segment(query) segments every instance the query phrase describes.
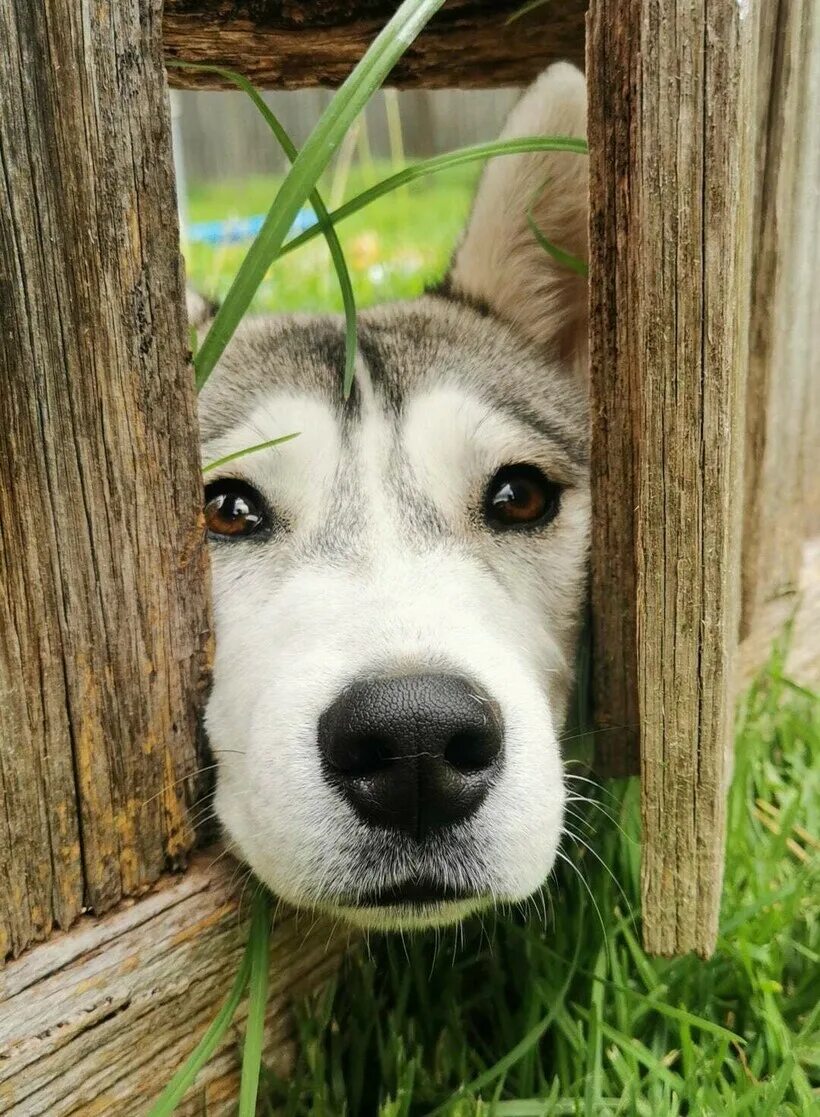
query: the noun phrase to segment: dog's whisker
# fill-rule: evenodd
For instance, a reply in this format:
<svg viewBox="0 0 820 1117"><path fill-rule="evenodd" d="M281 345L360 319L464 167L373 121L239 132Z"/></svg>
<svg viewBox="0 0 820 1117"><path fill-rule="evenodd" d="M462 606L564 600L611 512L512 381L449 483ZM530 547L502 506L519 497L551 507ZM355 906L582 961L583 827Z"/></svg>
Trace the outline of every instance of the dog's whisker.
<svg viewBox="0 0 820 1117"><path fill-rule="evenodd" d="M634 920L631 903L624 890L620 882L611 868L597 852L581 837L577 834L571 834L572 839L577 842L600 864L612 881L619 893L625 905L630 918Z"/></svg>
<svg viewBox="0 0 820 1117"><path fill-rule="evenodd" d="M145 800L140 805L140 810L144 809L153 802L180 785L196 779L196 777L216 768L218 764L211 764L193 770L186 775L165 784L154 794Z"/></svg>
<svg viewBox="0 0 820 1117"><path fill-rule="evenodd" d="M617 819L599 802L590 798L576 796L567 798L567 803L582 803L594 808L606 817L609 821L627 841L634 845L640 844L636 838L628 833Z"/></svg>
<svg viewBox="0 0 820 1117"><path fill-rule="evenodd" d="M591 888L578 867L560 848L557 852L557 857L568 865L575 872L582 884L593 905L601 927L605 945L609 943L607 929L601 911Z"/></svg>

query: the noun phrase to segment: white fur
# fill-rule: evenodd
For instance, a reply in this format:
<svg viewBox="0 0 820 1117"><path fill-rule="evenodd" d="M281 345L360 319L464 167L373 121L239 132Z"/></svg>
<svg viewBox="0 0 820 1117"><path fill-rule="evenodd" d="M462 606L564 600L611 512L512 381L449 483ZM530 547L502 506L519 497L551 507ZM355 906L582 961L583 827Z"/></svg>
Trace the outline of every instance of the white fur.
<svg viewBox="0 0 820 1117"><path fill-rule="evenodd" d="M368 829L322 776L316 737L318 718L344 687L359 678L398 671L454 670L477 682L500 703L506 733L504 773L475 817L463 825L463 842L481 850L486 869L481 884L498 899L522 899L542 883L552 864L562 825L564 789L550 695L551 673L566 677L567 663L551 629L533 619L554 613L561 580L550 576L549 565L560 565L564 541L583 531L588 509L584 492L568 498L565 523L556 528L554 544L536 564L506 560L510 586L499 585L476 559L447 547L411 553L400 542L401 507L393 502L383 479L386 421L375 408L365 419L355 463L366 499L366 548L373 560L354 570L323 560L291 567L273 552L250 557L231 544L213 549L217 652L206 727L220 765L217 810L227 830L250 863L279 895L297 904L332 904L334 895L361 886L349 856L350 842L368 843ZM284 396L266 401L250 422L219 443L217 454L246 446L249 437L269 439L296 428L304 433L291 443L244 458L241 473L292 519L291 550L317 526L334 498L333 477L338 461L333 416L315 401ZM457 403L434 393L415 399L405 423L403 441L413 468L426 490L441 496L440 511L458 519L496 467L527 444L516 424L464 397ZM431 467L443 426L450 423L447 458ZM447 878L458 884L458 865L446 865ZM470 437L479 422L484 429L481 443ZM415 866L403 863L400 879Z"/></svg>

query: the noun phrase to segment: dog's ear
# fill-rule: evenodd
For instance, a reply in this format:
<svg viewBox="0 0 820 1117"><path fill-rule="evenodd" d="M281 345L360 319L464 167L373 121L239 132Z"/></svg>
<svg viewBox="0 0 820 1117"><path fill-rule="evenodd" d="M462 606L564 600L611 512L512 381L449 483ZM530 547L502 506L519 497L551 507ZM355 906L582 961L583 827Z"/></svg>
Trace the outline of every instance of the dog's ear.
<svg viewBox="0 0 820 1117"><path fill-rule="evenodd" d="M588 156L574 153L540 152L492 158L484 171L464 237L457 250L447 285L451 292L483 303L537 343L551 345L574 363L586 364L587 279L549 253L539 241L532 222L552 246L585 262L587 257ZM551 65L533 84L511 112L502 133L502 139L526 136L586 137L586 93L584 75L569 63Z"/></svg>

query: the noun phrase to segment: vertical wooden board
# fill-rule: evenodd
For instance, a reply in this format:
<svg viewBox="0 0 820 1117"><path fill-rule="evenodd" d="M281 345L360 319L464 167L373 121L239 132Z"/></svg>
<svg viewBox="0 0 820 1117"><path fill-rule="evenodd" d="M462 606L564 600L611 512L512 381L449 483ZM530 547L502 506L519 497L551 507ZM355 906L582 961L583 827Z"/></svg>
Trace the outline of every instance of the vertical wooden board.
<svg viewBox="0 0 820 1117"><path fill-rule="evenodd" d="M53 923L66 927L86 904L100 912L155 879L166 863L184 857L192 836L184 814L194 768L197 700L207 648L206 567L192 374L189 368L164 73L161 61L160 0L100 7L89 0L58 0L46 5L0 0L0 462L0 958L48 934Z"/></svg>
<svg viewBox="0 0 820 1117"><path fill-rule="evenodd" d="M750 201L749 69L754 15L750 3L661 3L657 0L592 0L588 28L592 201L591 239L594 516L616 518L592 544L608 548L594 558L593 577L596 637L616 638L619 625L636 627L637 653L615 680L619 710L639 710L642 785L644 938L654 953L709 952L714 945L721 889L727 761L731 743L732 671L738 630L742 433L748 316ZM606 658L620 653L618 646L595 650ZM613 683L598 676L599 688Z"/></svg>
<svg viewBox="0 0 820 1117"><path fill-rule="evenodd" d="M745 472L742 633L748 633L767 602L795 591L805 536L820 530L820 417L820 347L817 343L820 302L820 262L816 248L820 224L820 108L820 7L811 0L778 0L761 8L756 106L756 184Z"/></svg>
<svg viewBox="0 0 820 1117"><path fill-rule="evenodd" d="M637 334L626 308L635 306L640 263L639 246L631 234L637 223L638 184L635 151L637 116L637 54L627 36L612 35L612 20L617 4L593 3L589 9L587 32L588 121L590 180L590 391L592 454L592 516L591 583L593 649L592 670L592 704L596 731L595 768L603 776L637 775L640 763L637 680L636 506L641 382L637 370Z"/></svg>

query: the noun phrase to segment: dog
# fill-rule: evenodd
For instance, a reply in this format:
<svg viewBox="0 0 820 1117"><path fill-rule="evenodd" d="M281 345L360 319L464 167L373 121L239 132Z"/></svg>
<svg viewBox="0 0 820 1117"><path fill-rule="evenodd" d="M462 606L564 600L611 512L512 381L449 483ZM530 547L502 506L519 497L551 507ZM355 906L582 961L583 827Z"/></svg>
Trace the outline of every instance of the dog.
<svg viewBox="0 0 820 1117"><path fill-rule="evenodd" d="M205 729L218 767L215 808L230 845L279 898L368 928L407 929L452 923L487 905L521 900L541 888L553 866L563 829L566 792L559 738L566 713L585 594L590 521L585 280L538 244L531 222L553 243L582 257L586 250L587 168L583 154L538 153L497 158L484 168L469 220L445 281L422 297L360 313L354 390L343 400L344 321L334 316L273 316L245 319L200 395L203 462L298 431L291 441L243 456L206 475L205 510L212 559L216 652ZM501 136L586 134L585 79L569 64L556 64L539 77L514 108Z"/></svg>

